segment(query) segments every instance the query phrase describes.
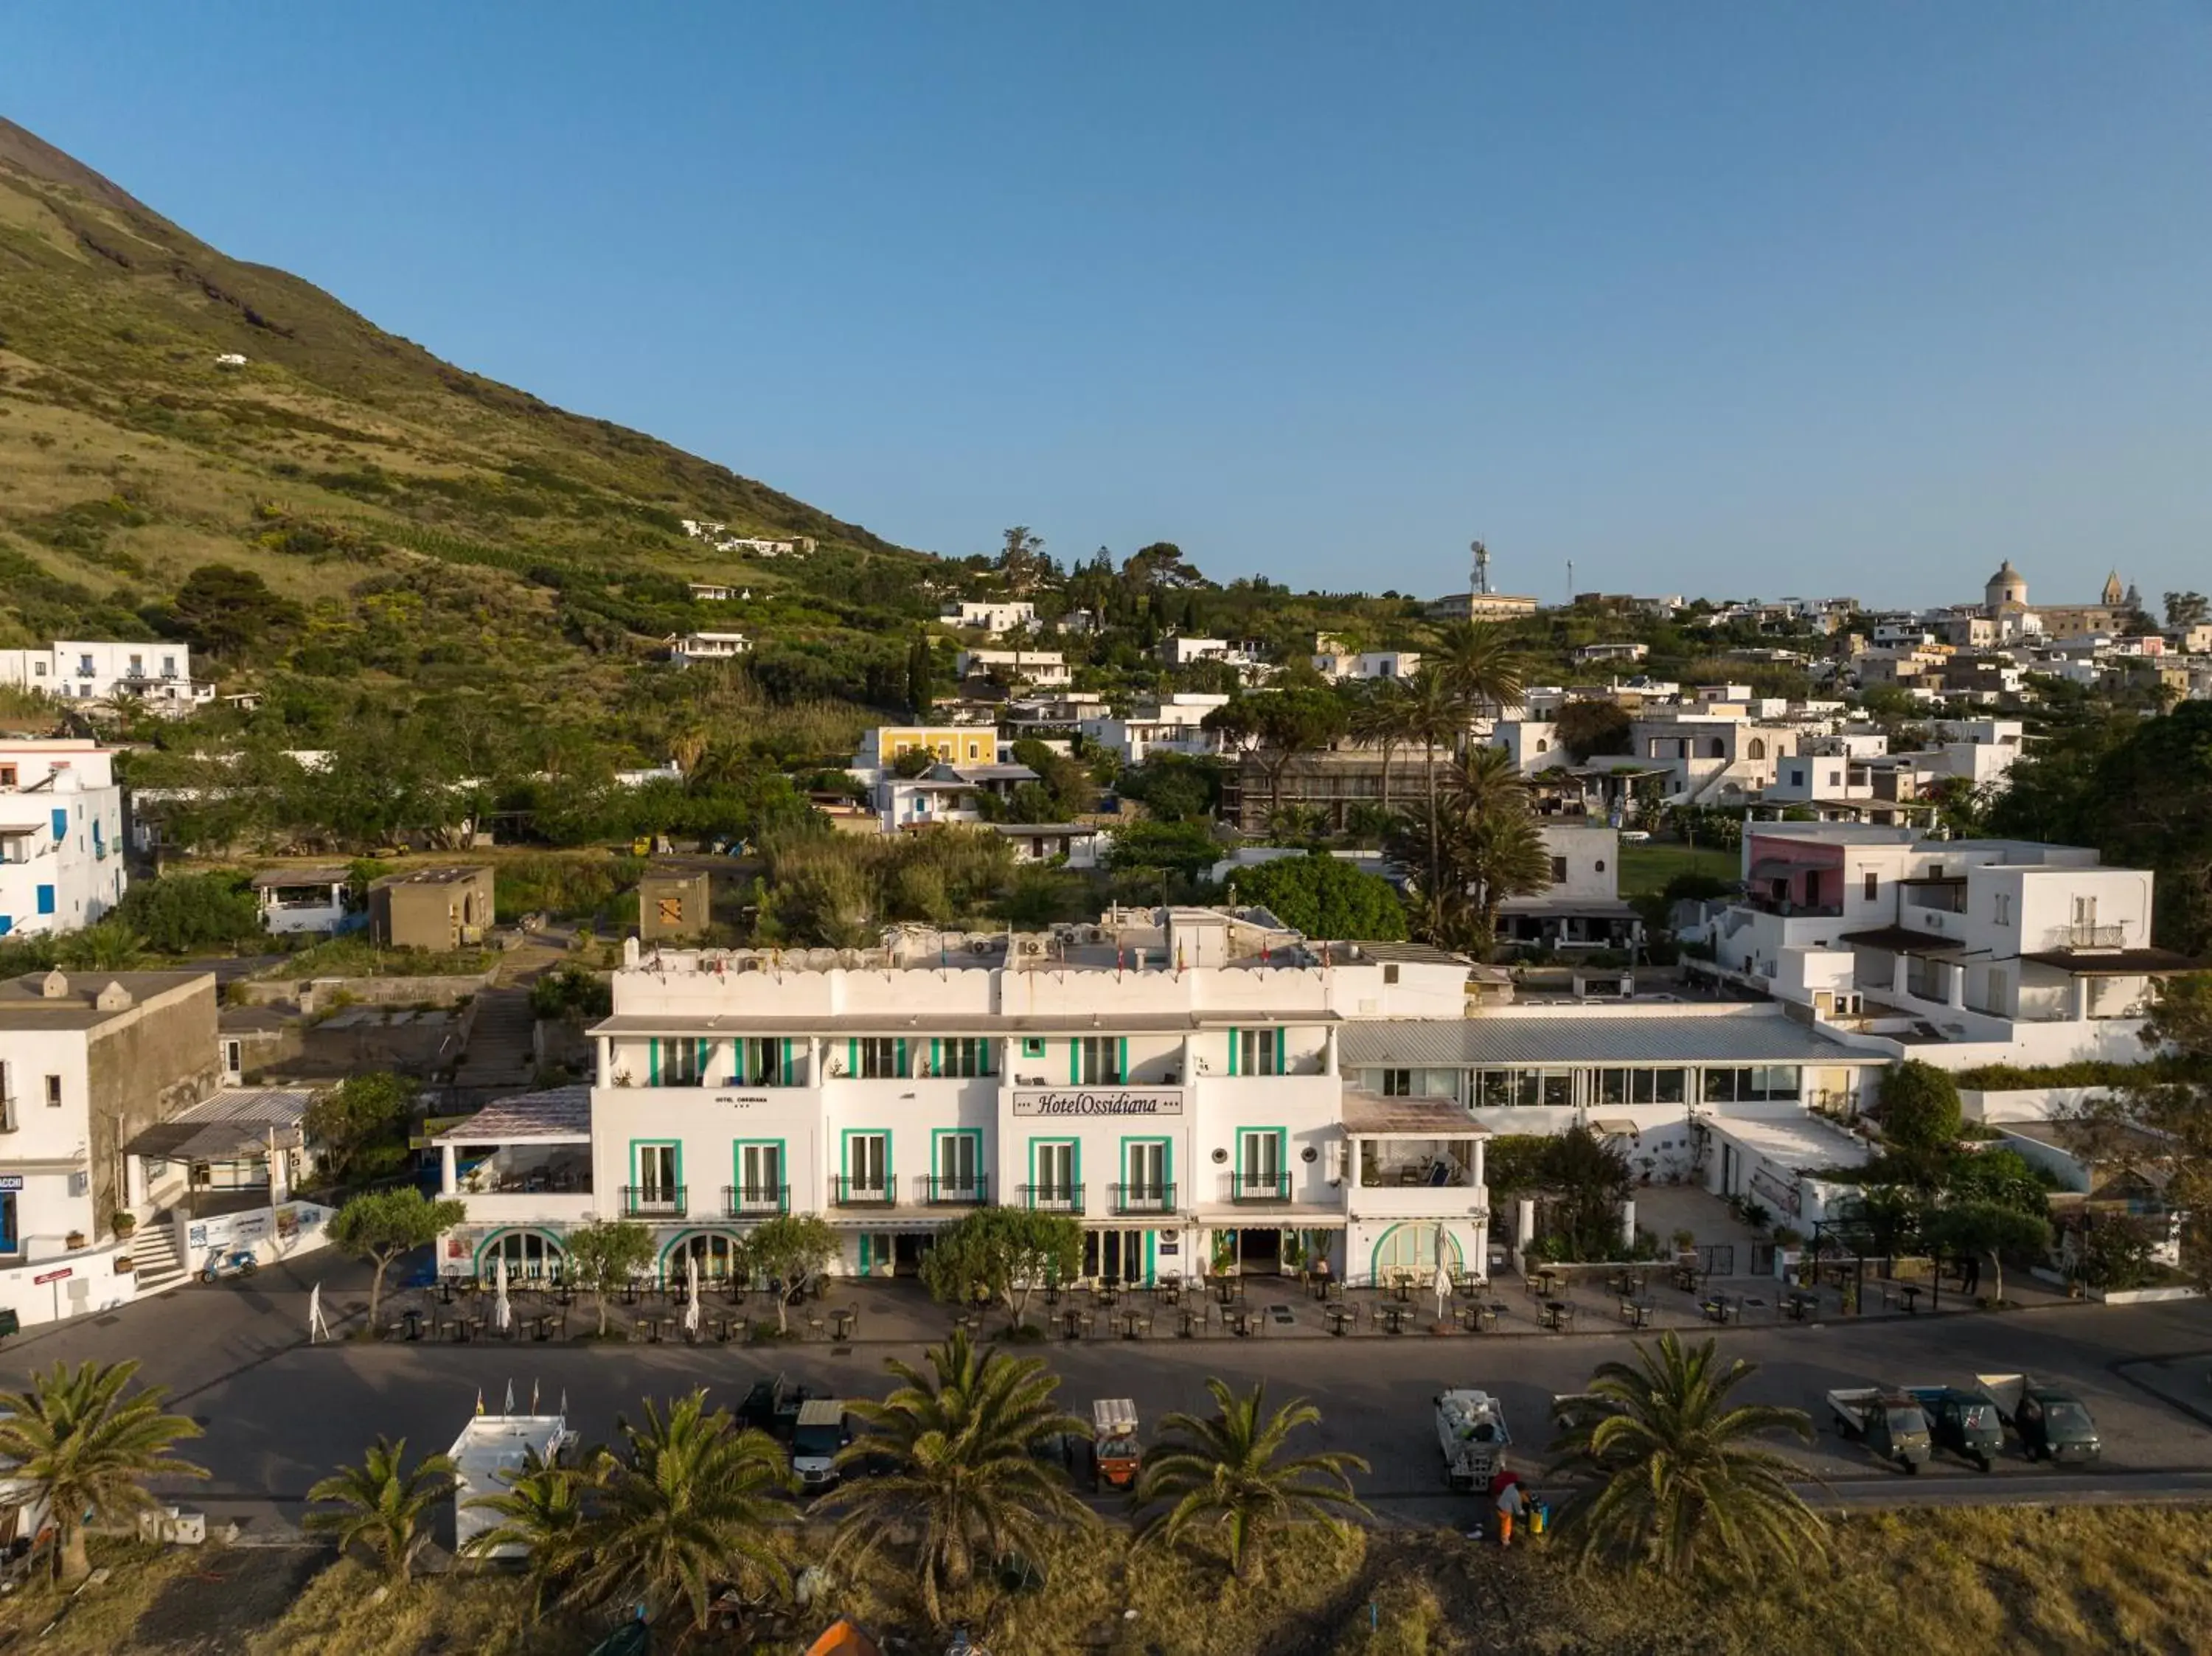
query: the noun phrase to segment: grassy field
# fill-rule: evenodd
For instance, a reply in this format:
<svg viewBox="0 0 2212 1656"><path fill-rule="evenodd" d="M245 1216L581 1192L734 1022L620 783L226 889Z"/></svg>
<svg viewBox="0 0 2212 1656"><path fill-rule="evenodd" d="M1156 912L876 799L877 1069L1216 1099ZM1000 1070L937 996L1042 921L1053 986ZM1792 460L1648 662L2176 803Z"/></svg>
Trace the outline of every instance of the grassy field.
<svg viewBox="0 0 2212 1656"><path fill-rule="evenodd" d="M2212 1508L1986 1507L1853 1517L1834 1525L1832 1560L1736 1590L1572 1574L1538 1542L1505 1552L1450 1532L1296 1533L1282 1543L1262 1580L1239 1583L1206 1551L1130 1553L1124 1531L1054 1537L1037 1552L1044 1585L1012 1594L990 1586L956 1608L1000 1656L1087 1650L1118 1656L1981 1656L1991 1651L2077 1653L2202 1652L2212 1622ZM423 1656L463 1649L486 1656L581 1656L605 1626L558 1615L535 1618L513 1579L471 1575L426 1579L377 1596L374 1577L312 1549L210 1549L163 1553L119 1544L98 1555L116 1571L106 1586L87 1591L37 1648L63 1656L202 1656L343 1650L351 1656ZM825 1609L684 1641L684 1650L793 1656L839 1614L936 1648L915 1623L908 1584L890 1558L839 1565ZM37 1584L0 1605L0 1643L28 1638L54 1617L54 1591Z"/></svg>
<svg viewBox="0 0 2212 1656"><path fill-rule="evenodd" d="M1738 852L1655 840L1622 844L1620 853L1620 889L1622 898L1630 900L1662 891L1669 881L1680 874L1697 873L1730 882L1741 877L1741 862Z"/></svg>

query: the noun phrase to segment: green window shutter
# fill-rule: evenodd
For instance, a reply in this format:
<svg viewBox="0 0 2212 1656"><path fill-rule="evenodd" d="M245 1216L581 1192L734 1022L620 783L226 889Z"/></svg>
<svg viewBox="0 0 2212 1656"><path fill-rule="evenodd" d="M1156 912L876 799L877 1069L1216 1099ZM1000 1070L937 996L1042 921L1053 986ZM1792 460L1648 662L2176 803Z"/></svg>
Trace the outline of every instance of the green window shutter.
<svg viewBox="0 0 2212 1656"><path fill-rule="evenodd" d="M1070 1065L1070 1085L1080 1084L1080 1062L1081 1043L1079 1038L1071 1038L1069 1044Z"/></svg>
<svg viewBox="0 0 2212 1656"><path fill-rule="evenodd" d="M648 1085L657 1088L660 1083L660 1041L659 1038L648 1038Z"/></svg>
<svg viewBox="0 0 2212 1656"><path fill-rule="evenodd" d="M852 1077L858 1077L860 1072L857 1052L858 1043L857 1037L848 1037L848 1075Z"/></svg>
<svg viewBox="0 0 2212 1656"><path fill-rule="evenodd" d="M943 1071L943 1043L940 1038L930 1038L930 1071L933 1076L941 1075Z"/></svg>
<svg viewBox="0 0 2212 1656"><path fill-rule="evenodd" d="M1274 1032L1275 1052L1275 1070L1278 1076L1285 1073L1286 1028L1279 1027Z"/></svg>
<svg viewBox="0 0 2212 1656"><path fill-rule="evenodd" d="M701 1084L711 1084L711 1077L709 1071L711 1040L706 1038L698 1038L696 1042L696 1054L695 1072L698 1077Z"/></svg>
<svg viewBox="0 0 2212 1656"><path fill-rule="evenodd" d="M904 1037L896 1038L895 1044L895 1068L897 1075L902 1078L908 1075L908 1042Z"/></svg>
<svg viewBox="0 0 2212 1656"><path fill-rule="evenodd" d="M1241 1042L1240 1032L1233 1028L1228 1031L1229 1050L1229 1075L1232 1077L1238 1076L1239 1052Z"/></svg>
<svg viewBox="0 0 2212 1656"><path fill-rule="evenodd" d="M1127 1046L1127 1037L1121 1037L1119 1040L1117 1083L1127 1085L1129 1073Z"/></svg>
<svg viewBox="0 0 2212 1656"><path fill-rule="evenodd" d="M783 1038L781 1042L781 1074L778 1084L792 1085L793 1066L793 1040L789 1038Z"/></svg>

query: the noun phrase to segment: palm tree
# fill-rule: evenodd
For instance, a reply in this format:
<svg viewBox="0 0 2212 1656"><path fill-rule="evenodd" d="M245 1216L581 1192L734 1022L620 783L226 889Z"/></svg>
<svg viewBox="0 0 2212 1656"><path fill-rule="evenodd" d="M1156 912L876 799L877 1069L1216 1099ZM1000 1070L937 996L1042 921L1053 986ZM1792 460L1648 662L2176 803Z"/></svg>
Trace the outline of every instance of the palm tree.
<svg viewBox="0 0 2212 1656"><path fill-rule="evenodd" d="M427 1455L410 1471L405 1465L405 1441L379 1437L360 1465L345 1467L315 1484L309 1491L310 1501L332 1504L337 1509L311 1513L304 1525L309 1532L333 1536L342 1553L358 1542L380 1561L386 1574L394 1581L406 1580L416 1556L430 1538L427 1522L434 1507L447 1496L457 1467L445 1454Z"/></svg>
<svg viewBox="0 0 2212 1656"><path fill-rule="evenodd" d="M46 1502L59 1532L54 1567L63 1582L80 1581L90 1574L86 1539L87 1521L112 1522L154 1504L141 1481L152 1476L205 1477L205 1470L169 1453L175 1441L200 1435L200 1428L187 1418L162 1412L163 1389L150 1386L126 1398L122 1394L140 1365L133 1359L110 1366L85 1362L73 1370L58 1362L50 1374L33 1374L27 1392L0 1395L0 1457L15 1464L10 1477L29 1484Z"/></svg>
<svg viewBox="0 0 2212 1656"><path fill-rule="evenodd" d="M699 1629L707 1626L712 1588L736 1568L766 1578L782 1592L790 1591L790 1575L772 1533L789 1511L774 1497L789 1491L792 1479L784 1450L764 1432L738 1428L727 1410L708 1411L702 1389L670 1404L665 1416L648 1401L642 1426L622 1425L629 1459L611 1460L597 1485L597 1510L577 1534L576 1556L582 1562L567 1596L580 1604L597 1604L616 1598L642 1600L654 1615L678 1601L688 1603Z"/></svg>
<svg viewBox="0 0 2212 1656"><path fill-rule="evenodd" d="M1262 1580L1266 1535L1291 1522L1317 1520L1340 1530L1345 1525L1340 1512L1365 1513L1352 1489L1350 1472L1370 1470L1363 1458L1340 1451L1285 1458L1284 1447L1291 1432L1320 1421L1319 1410L1302 1398L1265 1415L1265 1382L1240 1396L1218 1378L1206 1382L1218 1411L1206 1419L1178 1412L1162 1418L1162 1440L1146 1454L1133 1498L1139 1509L1165 1505L1143 1525L1137 1540L1176 1543L1201 1521L1218 1525L1224 1534L1230 1568L1239 1580Z"/></svg>
<svg viewBox="0 0 2212 1656"><path fill-rule="evenodd" d="M1033 1447L1053 1435L1088 1435L1088 1424L1060 1410L1054 1399L1059 1381L1040 1360L978 1350L965 1330L956 1330L949 1340L927 1352L930 1374L896 1359L886 1366L903 1383L883 1402L856 1401L848 1405L865 1430L840 1456L840 1467L880 1466L883 1475L848 1482L824 1503L840 1516L837 1545L867 1548L889 1533L916 1535L916 1570L927 1616L939 1622L943 1592L964 1587L979 1556L988 1558L1042 1525L1090 1518L1061 1471L1035 1455Z"/></svg>
<svg viewBox="0 0 2212 1656"><path fill-rule="evenodd" d="M1462 711L1460 735L1463 738L1468 722L1491 707L1504 707L1519 702L1522 690L1522 664L1501 630L1456 621L1442 627L1431 658L1444 684Z"/></svg>
<svg viewBox="0 0 2212 1656"><path fill-rule="evenodd" d="M522 1466L514 1472L501 1472L502 1491L471 1497L465 1505L494 1515L498 1522L473 1538L465 1550L482 1557L509 1545L526 1548L535 1612L564 1595L581 1565L587 1513L586 1499L607 1469L610 1459L603 1448L586 1451L573 1465L546 1461L533 1449L527 1449Z"/></svg>
<svg viewBox="0 0 2212 1656"><path fill-rule="evenodd" d="M1702 1565L1723 1574L1742 1574L1770 1557L1794 1568L1804 1547L1823 1550L1824 1526L1790 1485L1798 1469L1784 1456L1744 1441L1767 1431L1786 1431L1810 1442L1814 1427L1802 1410L1727 1403L1729 1394L1756 1370L1741 1359L1723 1364L1712 1339L1690 1350L1670 1331L1652 1346L1638 1343L1634 1364L1608 1361L1595 1370L1586 1397L1562 1400L1557 1414L1563 1429L1553 1447L1559 1467L1590 1473L1597 1482L1568 1501L1559 1530L1582 1565L1603 1559L1680 1578Z"/></svg>
<svg viewBox="0 0 2212 1656"><path fill-rule="evenodd" d="M1353 705L1348 714L1347 733L1362 743L1380 747L1382 757L1379 798L1380 808L1387 812L1389 808L1390 762L1395 749L1407 740L1405 682L1394 677L1374 680L1367 694Z"/></svg>

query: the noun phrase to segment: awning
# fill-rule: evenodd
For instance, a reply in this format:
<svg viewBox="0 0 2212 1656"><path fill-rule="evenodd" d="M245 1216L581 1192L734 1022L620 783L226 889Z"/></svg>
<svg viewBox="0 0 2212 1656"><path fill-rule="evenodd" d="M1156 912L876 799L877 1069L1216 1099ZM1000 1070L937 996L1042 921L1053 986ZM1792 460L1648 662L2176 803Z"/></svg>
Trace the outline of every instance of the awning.
<svg viewBox="0 0 2212 1656"><path fill-rule="evenodd" d="M2029 954L2021 956L2022 961L2057 969L2076 976L2133 976L2186 973L2206 970L2208 963L2161 948L2142 948Z"/></svg>
<svg viewBox="0 0 2212 1656"><path fill-rule="evenodd" d="M1640 1137L1641 1129L1634 1120L1626 1119L1592 1119L1589 1124L1592 1131L1601 1136L1632 1137Z"/></svg>
<svg viewBox="0 0 2212 1656"><path fill-rule="evenodd" d="M1847 944L1879 949L1893 953L1918 955L1936 959L1959 959L1964 952L1956 943L1899 925L1893 925L1842 935L1838 941Z"/></svg>
<svg viewBox="0 0 2212 1656"><path fill-rule="evenodd" d="M1445 1096L1382 1096L1371 1093L1347 1090L1341 1100L1341 1123L1346 1134L1370 1137L1437 1138L1490 1136L1490 1130L1480 1125L1465 1107Z"/></svg>

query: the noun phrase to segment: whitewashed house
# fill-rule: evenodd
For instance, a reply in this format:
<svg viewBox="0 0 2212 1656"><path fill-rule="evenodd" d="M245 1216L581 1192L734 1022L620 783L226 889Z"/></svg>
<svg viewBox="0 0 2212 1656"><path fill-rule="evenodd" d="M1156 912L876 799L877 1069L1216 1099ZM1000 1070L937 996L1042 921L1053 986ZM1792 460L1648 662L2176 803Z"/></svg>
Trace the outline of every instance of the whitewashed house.
<svg viewBox="0 0 2212 1656"><path fill-rule="evenodd" d="M0 739L0 936L70 932L96 921L121 900L128 880L124 865L122 792L112 778L112 753L87 738Z"/></svg>

